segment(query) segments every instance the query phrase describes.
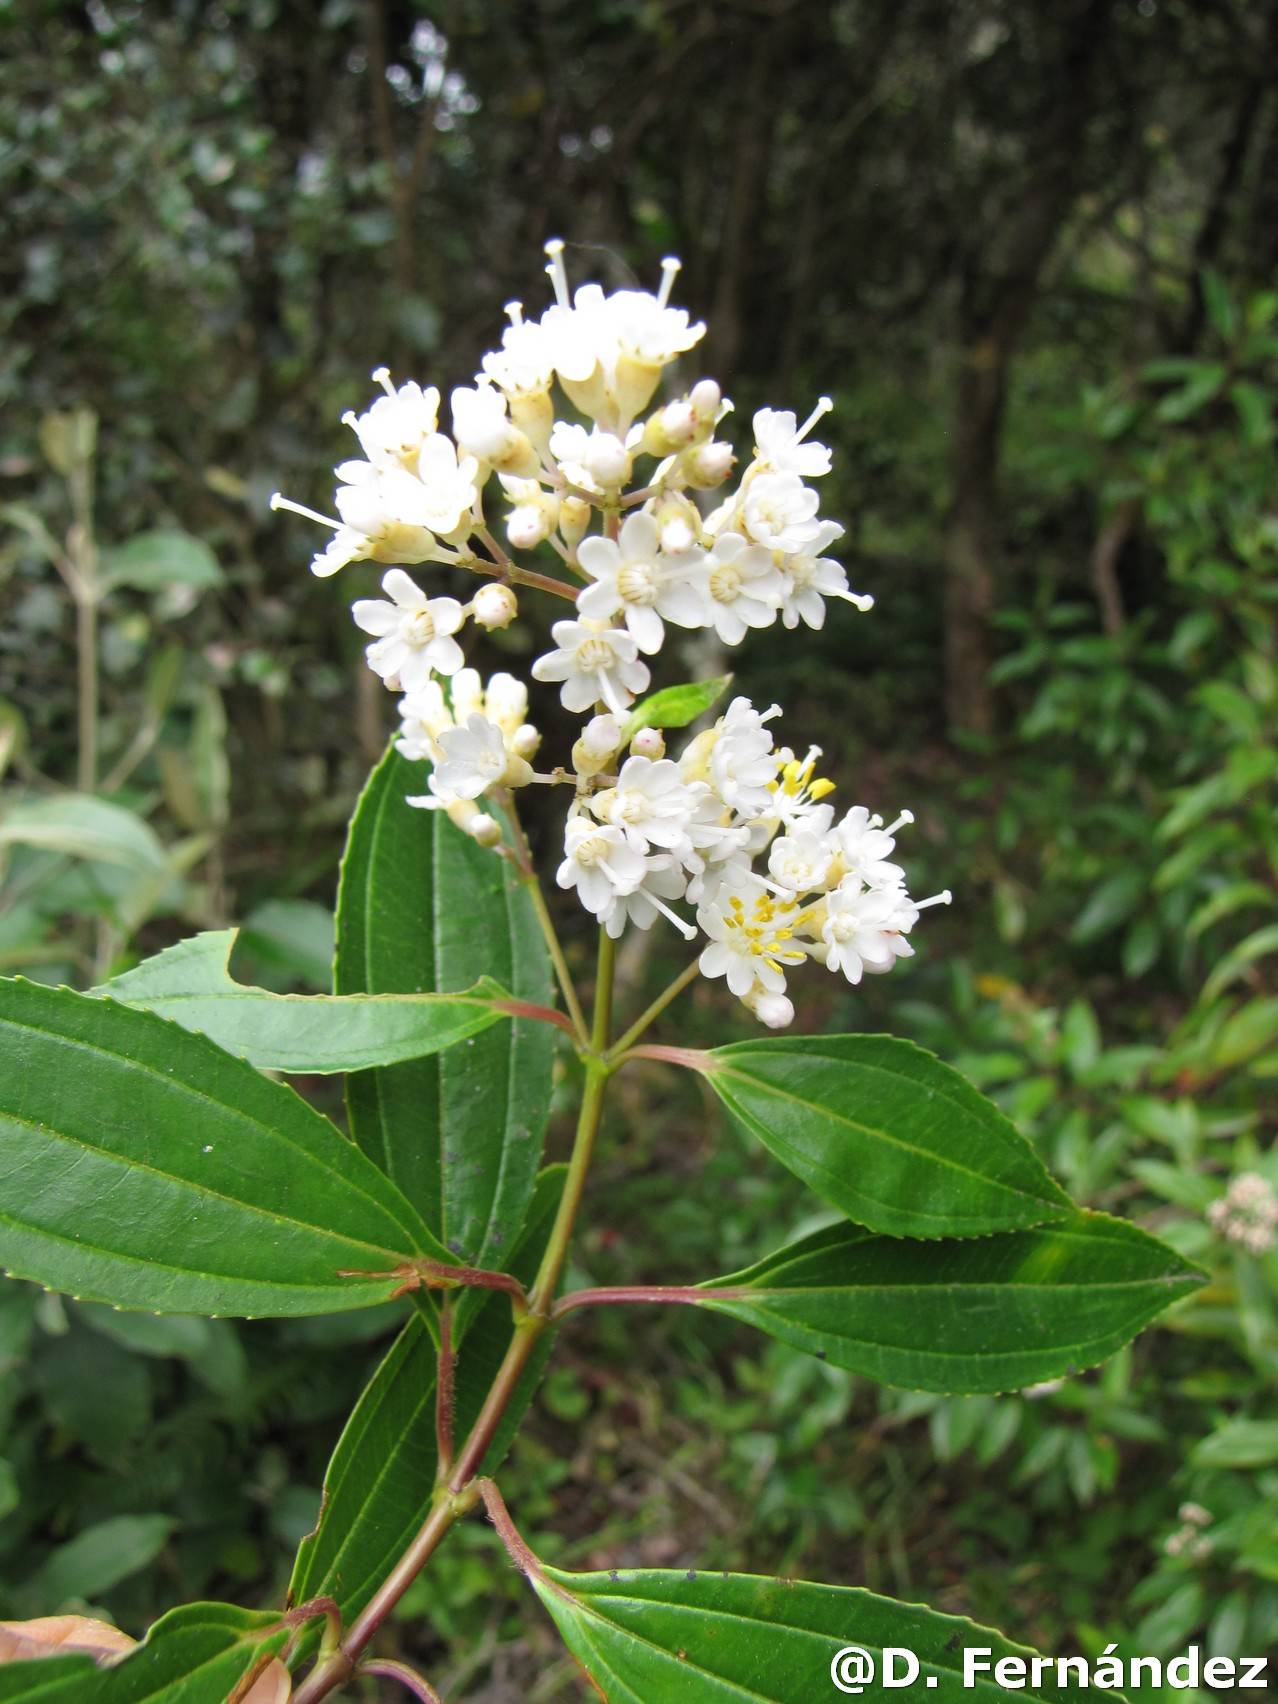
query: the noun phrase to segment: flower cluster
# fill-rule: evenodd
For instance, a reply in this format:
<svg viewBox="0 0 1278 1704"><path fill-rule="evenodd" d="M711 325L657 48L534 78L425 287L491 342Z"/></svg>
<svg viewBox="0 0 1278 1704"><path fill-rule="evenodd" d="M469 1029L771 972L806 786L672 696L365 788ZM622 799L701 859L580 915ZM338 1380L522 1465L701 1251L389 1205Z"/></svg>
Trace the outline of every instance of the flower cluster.
<svg viewBox="0 0 1278 1704"><path fill-rule="evenodd" d="M1179 1526L1165 1539L1163 1548L1167 1555L1202 1562L1214 1552L1214 1542L1202 1529L1212 1525L1213 1515L1199 1503L1188 1502L1181 1505L1178 1511Z"/></svg>
<svg viewBox="0 0 1278 1704"><path fill-rule="evenodd" d="M716 431L733 407L710 377L658 398L666 370L699 343L706 329L668 301L679 262L666 259L658 293L585 285L570 295L560 241L546 245L554 300L536 320L512 302L500 347L484 355L474 384L451 392L451 434L441 430L439 390L374 373L384 392L363 413L344 416L364 454L339 466L334 519L275 496L272 502L325 524L334 535L311 565L322 576L362 559L392 565L381 583L386 596L354 603L370 666L401 699L401 753L432 765L416 806L442 810L482 843L501 848L501 827L479 804L485 796L539 782L572 786L558 879L612 935L665 917L690 938L704 936L700 970L726 983L765 1024L788 1024L787 971L812 958L854 983L912 953L907 937L928 901L913 901L891 853L908 811L888 825L859 805L837 816L811 750L802 760L772 739L776 707L761 714L743 697L671 758L660 732L632 713L671 628L712 631L726 647L769 625L822 627L830 598L870 608L829 553L844 529L821 516L816 482L830 471L831 452L809 434L831 405L825 397L801 424L794 413L761 408L753 417L753 455L729 489L737 457ZM564 709L586 719L567 764L540 775L526 685L505 673L484 684L465 664L465 624L500 629L518 616L515 588L527 585L572 602L573 614L551 626L552 647L532 663L532 679L557 686ZM424 592L403 566L429 563L473 571L488 580L469 603ZM493 480L505 495L507 544L563 565L555 576L520 564L487 528L483 502Z"/></svg>
<svg viewBox="0 0 1278 1704"><path fill-rule="evenodd" d="M1223 1237L1257 1256L1263 1256L1278 1246L1278 1191L1259 1173L1249 1172L1238 1175L1231 1183L1224 1196L1211 1203L1207 1211L1208 1223Z"/></svg>

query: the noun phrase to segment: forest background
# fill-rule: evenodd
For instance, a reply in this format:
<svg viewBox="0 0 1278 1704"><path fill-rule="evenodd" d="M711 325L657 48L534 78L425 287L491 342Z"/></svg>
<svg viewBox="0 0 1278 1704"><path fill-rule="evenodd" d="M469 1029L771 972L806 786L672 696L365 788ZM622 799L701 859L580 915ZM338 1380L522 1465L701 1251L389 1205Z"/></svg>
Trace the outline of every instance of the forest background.
<svg viewBox="0 0 1278 1704"><path fill-rule="evenodd" d="M573 277L651 286L663 254L683 257L678 299L710 324L703 357L745 415L765 400L803 415L824 392L850 583L879 600L871 617L844 607L801 646L746 644L737 679L836 756L840 790L889 814L912 807L911 886L956 891L908 967L862 990L809 992L804 1028L891 1030L934 1048L999 1100L1079 1200L1144 1222L1210 1268L1213 1283L1099 1372L998 1399L891 1394L732 1328L660 1313L589 1318L548 1379L510 1467L526 1532L551 1559L578 1567L732 1564L870 1586L975 1615L1043 1650L1264 1651L1278 1625L1278 994L1278 485L1278 4L1264 0L444 0L10 2L0 5L0 278L0 970L86 987L194 928L241 924L240 969L273 988L328 988L337 857L354 796L392 729L344 604L373 587L371 565L324 583L307 574L312 530L268 510L277 486L322 508L375 365L449 389L496 338L509 297L541 302L541 243L564 236ZM275 1602L343 1417L386 1341L382 1315L249 1325L119 1315L6 1282L0 1293L0 1618L91 1605L134 1632L175 1597ZM624 1084L577 1278L595 1285L733 1269L798 1222L801 1198L687 1089L657 1075ZM396 1622L402 1647L473 1704L551 1703L580 1696L548 1624L529 1628L479 1526L450 1541L451 1567L409 1593ZM654 931L622 973L655 992L673 971L672 943ZM742 1020L705 984L687 1022L708 1036ZM516 658L520 626L489 640L491 666ZM714 652L686 645L687 674L716 672ZM302 1085L339 1117L331 1087Z"/></svg>

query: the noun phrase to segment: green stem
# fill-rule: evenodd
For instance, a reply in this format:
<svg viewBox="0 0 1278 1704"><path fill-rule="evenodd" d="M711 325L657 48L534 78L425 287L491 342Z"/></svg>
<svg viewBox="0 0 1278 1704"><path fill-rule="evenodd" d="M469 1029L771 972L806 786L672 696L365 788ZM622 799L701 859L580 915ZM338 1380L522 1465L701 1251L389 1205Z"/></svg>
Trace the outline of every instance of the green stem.
<svg viewBox="0 0 1278 1704"><path fill-rule="evenodd" d="M637 1041L653 1022L678 996L699 973L699 959L694 959L645 1010L640 1016L609 1049L609 1058L615 1060Z"/></svg>
<svg viewBox="0 0 1278 1704"><path fill-rule="evenodd" d="M77 786L81 793L89 794L96 790L98 762L98 662L97 605L92 593L81 591L76 600L78 707L78 757Z"/></svg>
<svg viewBox="0 0 1278 1704"><path fill-rule="evenodd" d="M536 873L527 836L518 812L517 800L513 791L509 794L508 813L516 836L518 855L517 864L530 896L564 1001L579 1043L585 1046L589 1033L574 981L540 881Z"/></svg>
<svg viewBox="0 0 1278 1704"><path fill-rule="evenodd" d="M516 1321L513 1337L480 1412L458 1455L448 1482L439 1486L424 1524L333 1653L318 1664L293 1693L293 1704L316 1704L354 1674L363 1651L457 1519L471 1510L481 1495L476 1477L542 1334L550 1327L553 1302L566 1260L599 1129L605 1090L614 1068L605 1056L611 1035L616 943L601 930L594 1006L588 1048L582 1048L586 1080L565 1188L543 1258L529 1294L529 1312Z"/></svg>

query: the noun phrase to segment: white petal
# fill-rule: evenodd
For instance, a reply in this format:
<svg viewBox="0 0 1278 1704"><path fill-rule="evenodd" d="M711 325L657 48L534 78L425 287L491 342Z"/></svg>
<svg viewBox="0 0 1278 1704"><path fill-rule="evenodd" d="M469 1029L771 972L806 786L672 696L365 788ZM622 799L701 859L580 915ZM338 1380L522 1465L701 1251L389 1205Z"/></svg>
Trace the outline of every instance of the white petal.
<svg viewBox="0 0 1278 1704"><path fill-rule="evenodd" d="M382 580L382 588L401 608L409 610L419 610L427 601L425 595L408 574L402 568L394 567L387 571Z"/></svg>
<svg viewBox="0 0 1278 1704"><path fill-rule="evenodd" d="M395 630L398 624L398 613L393 606L380 599L360 599L351 606L351 612L356 625L368 634L381 638Z"/></svg>

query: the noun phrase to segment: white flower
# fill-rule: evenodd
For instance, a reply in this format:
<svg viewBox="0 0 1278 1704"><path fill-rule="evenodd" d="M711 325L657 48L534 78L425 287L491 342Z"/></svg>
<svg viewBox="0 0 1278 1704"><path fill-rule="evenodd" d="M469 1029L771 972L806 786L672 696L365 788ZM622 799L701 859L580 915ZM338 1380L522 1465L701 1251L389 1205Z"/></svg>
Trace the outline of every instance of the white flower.
<svg viewBox="0 0 1278 1704"><path fill-rule="evenodd" d="M903 868L887 860L895 847L895 831L913 822L913 814L909 810L901 812L894 822L884 827L882 816L872 815L865 806L855 806L848 811L837 826L836 833L843 870L858 878L868 886L885 887L901 884L904 880Z"/></svg>
<svg viewBox="0 0 1278 1704"><path fill-rule="evenodd" d="M828 950L826 963L830 969L842 972L850 983L859 983L864 972L882 973L891 969L898 957L913 955L913 949L904 937L917 921L918 909L902 887L866 888L856 876L846 876L826 900L826 917L820 932Z"/></svg>
<svg viewBox="0 0 1278 1704"><path fill-rule="evenodd" d="M823 476L831 470L831 451L822 444L804 441L814 424L834 406L828 397L821 397L813 412L801 427L797 427L795 412L760 409L753 418L757 460L770 471L795 475L802 479Z"/></svg>
<svg viewBox="0 0 1278 1704"><path fill-rule="evenodd" d="M833 781L815 775L816 762L822 756L821 747L812 746L801 762L788 747L777 752L780 768L780 774L768 814L791 830L800 825L822 835L828 834L833 820L833 807L819 802L835 789Z"/></svg>
<svg viewBox="0 0 1278 1704"><path fill-rule="evenodd" d="M365 462L347 462L336 471L346 482L338 487L334 500L341 520L335 520L275 493L271 499L272 510L288 509L333 530L334 536L327 547L313 558L311 572L326 578L353 561L372 560L384 563L417 563L440 558L435 538L427 523L420 482L401 468L379 469Z"/></svg>
<svg viewBox="0 0 1278 1704"><path fill-rule="evenodd" d="M696 920L711 942L700 955L699 968L706 977L725 976L731 992L742 998L757 988L776 995L785 991L785 969L804 962L808 952L794 934L801 918L799 902L792 899L779 899L760 887L756 877L736 878L723 882L712 899L699 906Z"/></svg>
<svg viewBox="0 0 1278 1704"><path fill-rule="evenodd" d="M532 666L533 678L545 682L562 682L561 701L568 710L581 713L600 701L620 717L636 695L646 690L651 672L638 658L638 644L628 632L586 621L567 620L554 623L551 634L558 648L537 659Z"/></svg>
<svg viewBox="0 0 1278 1704"><path fill-rule="evenodd" d="M432 673L453 675L464 665L464 655L453 635L463 626L464 614L459 601L448 597L428 598L402 568L391 568L381 580L390 602L377 599L357 600L352 607L352 616L363 631L375 636L375 642L365 649L369 665L383 680L410 693L426 685Z"/></svg>
<svg viewBox="0 0 1278 1704"><path fill-rule="evenodd" d="M626 518L617 540L592 535L579 546L578 560L595 582L578 593L577 605L583 617L606 622L621 614L641 651L654 655L664 641L663 617L687 629L708 625L709 607L703 577L698 572L703 559L699 551L672 556L661 554L657 521L648 514L636 513Z"/></svg>
<svg viewBox="0 0 1278 1704"><path fill-rule="evenodd" d="M632 459L627 443L615 434L596 425L589 430L580 425L556 421L550 435L550 452L568 484L595 493L619 490L630 477Z"/></svg>
<svg viewBox="0 0 1278 1704"><path fill-rule="evenodd" d="M810 547L818 536L820 523L815 519L820 502L817 493L802 484L797 475L786 473L763 473L746 483L740 506L741 523L750 541L787 554L800 552Z"/></svg>
<svg viewBox="0 0 1278 1704"><path fill-rule="evenodd" d="M775 705L761 715L747 698L734 698L715 731L716 736L709 757L709 781L715 792L731 809L746 817L763 815L773 803L773 785L781 762L766 723L781 712Z"/></svg>
<svg viewBox="0 0 1278 1704"><path fill-rule="evenodd" d="M480 462L526 476L536 471L538 464L536 453L528 439L507 417L507 401L501 390L490 384L481 384L473 388L459 387L453 390L450 399L456 440L460 449Z"/></svg>
<svg viewBox="0 0 1278 1704"><path fill-rule="evenodd" d="M782 621L787 628L794 629L801 619L811 629L821 629L825 619L825 599L835 597L850 602L863 611L873 607L873 598L849 591L846 573L843 566L821 554L845 531L837 522L825 520L818 523L818 530L812 541L805 549L784 557L781 566L783 584Z"/></svg>
<svg viewBox="0 0 1278 1704"><path fill-rule="evenodd" d="M589 806L598 818L620 829L631 845L644 852L654 845L668 850L682 846L687 839L690 822L699 800L698 792L684 782L678 764L668 759L653 760L637 755L629 757L621 768L615 786L593 796Z"/></svg>
<svg viewBox="0 0 1278 1704"><path fill-rule="evenodd" d="M476 498L479 468L476 458L470 455L458 456L456 446L446 435L437 433L425 439L418 460L418 475L422 489L423 522L438 534L449 536L471 530L467 524Z"/></svg>
<svg viewBox="0 0 1278 1704"><path fill-rule="evenodd" d="M703 582L708 596L709 624L725 644L734 645L741 642L749 628L767 626L774 622L784 587L770 550L751 545L737 532L725 532L717 540L702 566Z"/></svg>
<svg viewBox="0 0 1278 1704"><path fill-rule="evenodd" d="M512 322L503 334L501 350L484 355L481 365L484 375L497 384L509 395L535 395L549 390L554 376L553 348L542 326L522 319L521 304L513 302L506 306Z"/></svg>
<svg viewBox="0 0 1278 1704"><path fill-rule="evenodd" d="M456 725L439 679L432 677L420 690L404 694L399 703L401 730L395 744L398 751L409 761L435 761L439 755L438 738L442 732ZM463 670L462 674L475 672Z"/></svg>
<svg viewBox="0 0 1278 1704"><path fill-rule="evenodd" d="M635 891L648 873L648 866L643 854L635 850L617 828L596 823L587 816L579 814L568 818L565 835L565 858L558 868L556 879L562 889L575 888L584 907L602 919L617 897Z"/></svg>
<svg viewBox="0 0 1278 1704"><path fill-rule="evenodd" d="M507 767L508 755L503 730L494 722L481 714L471 713L463 726L448 730L440 735L439 742L443 756L430 778L431 790L441 795L474 799L501 780Z"/></svg>
<svg viewBox="0 0 1278 1704"><path fill-rule="evenodd" d="M829 870L834 850L827 836L805 828L799 828L773 840L769 848L768 859L769 872L776 882L796 895L822 888Z"/></svg>
<svg viewBox="0 0 1278 1704"><path fill-rule="evenodd" d="M695 938L697 930L674 912L666 901L683 897L687 880L667 855L659 855L647 857L647 871L641 884L628 893L618 894L600 918L611 938L618 938L627 924L632 923L643 931L651 928L658 915L664 916L689 940Z"/></svg>
<svg viewBox="0 0 1278 1704"><path fill-rule="evenodd" d="M354 429L368 462L380 468L399 467L414 472L423 444L437 429L440 394L434 386L423 389L417 382L409 381L397 389L392 385L387 368L378 368L371 377L383 386L386 394L375 401L366 412L357 416L350 410L342 417L343 423Z"/></svg>

